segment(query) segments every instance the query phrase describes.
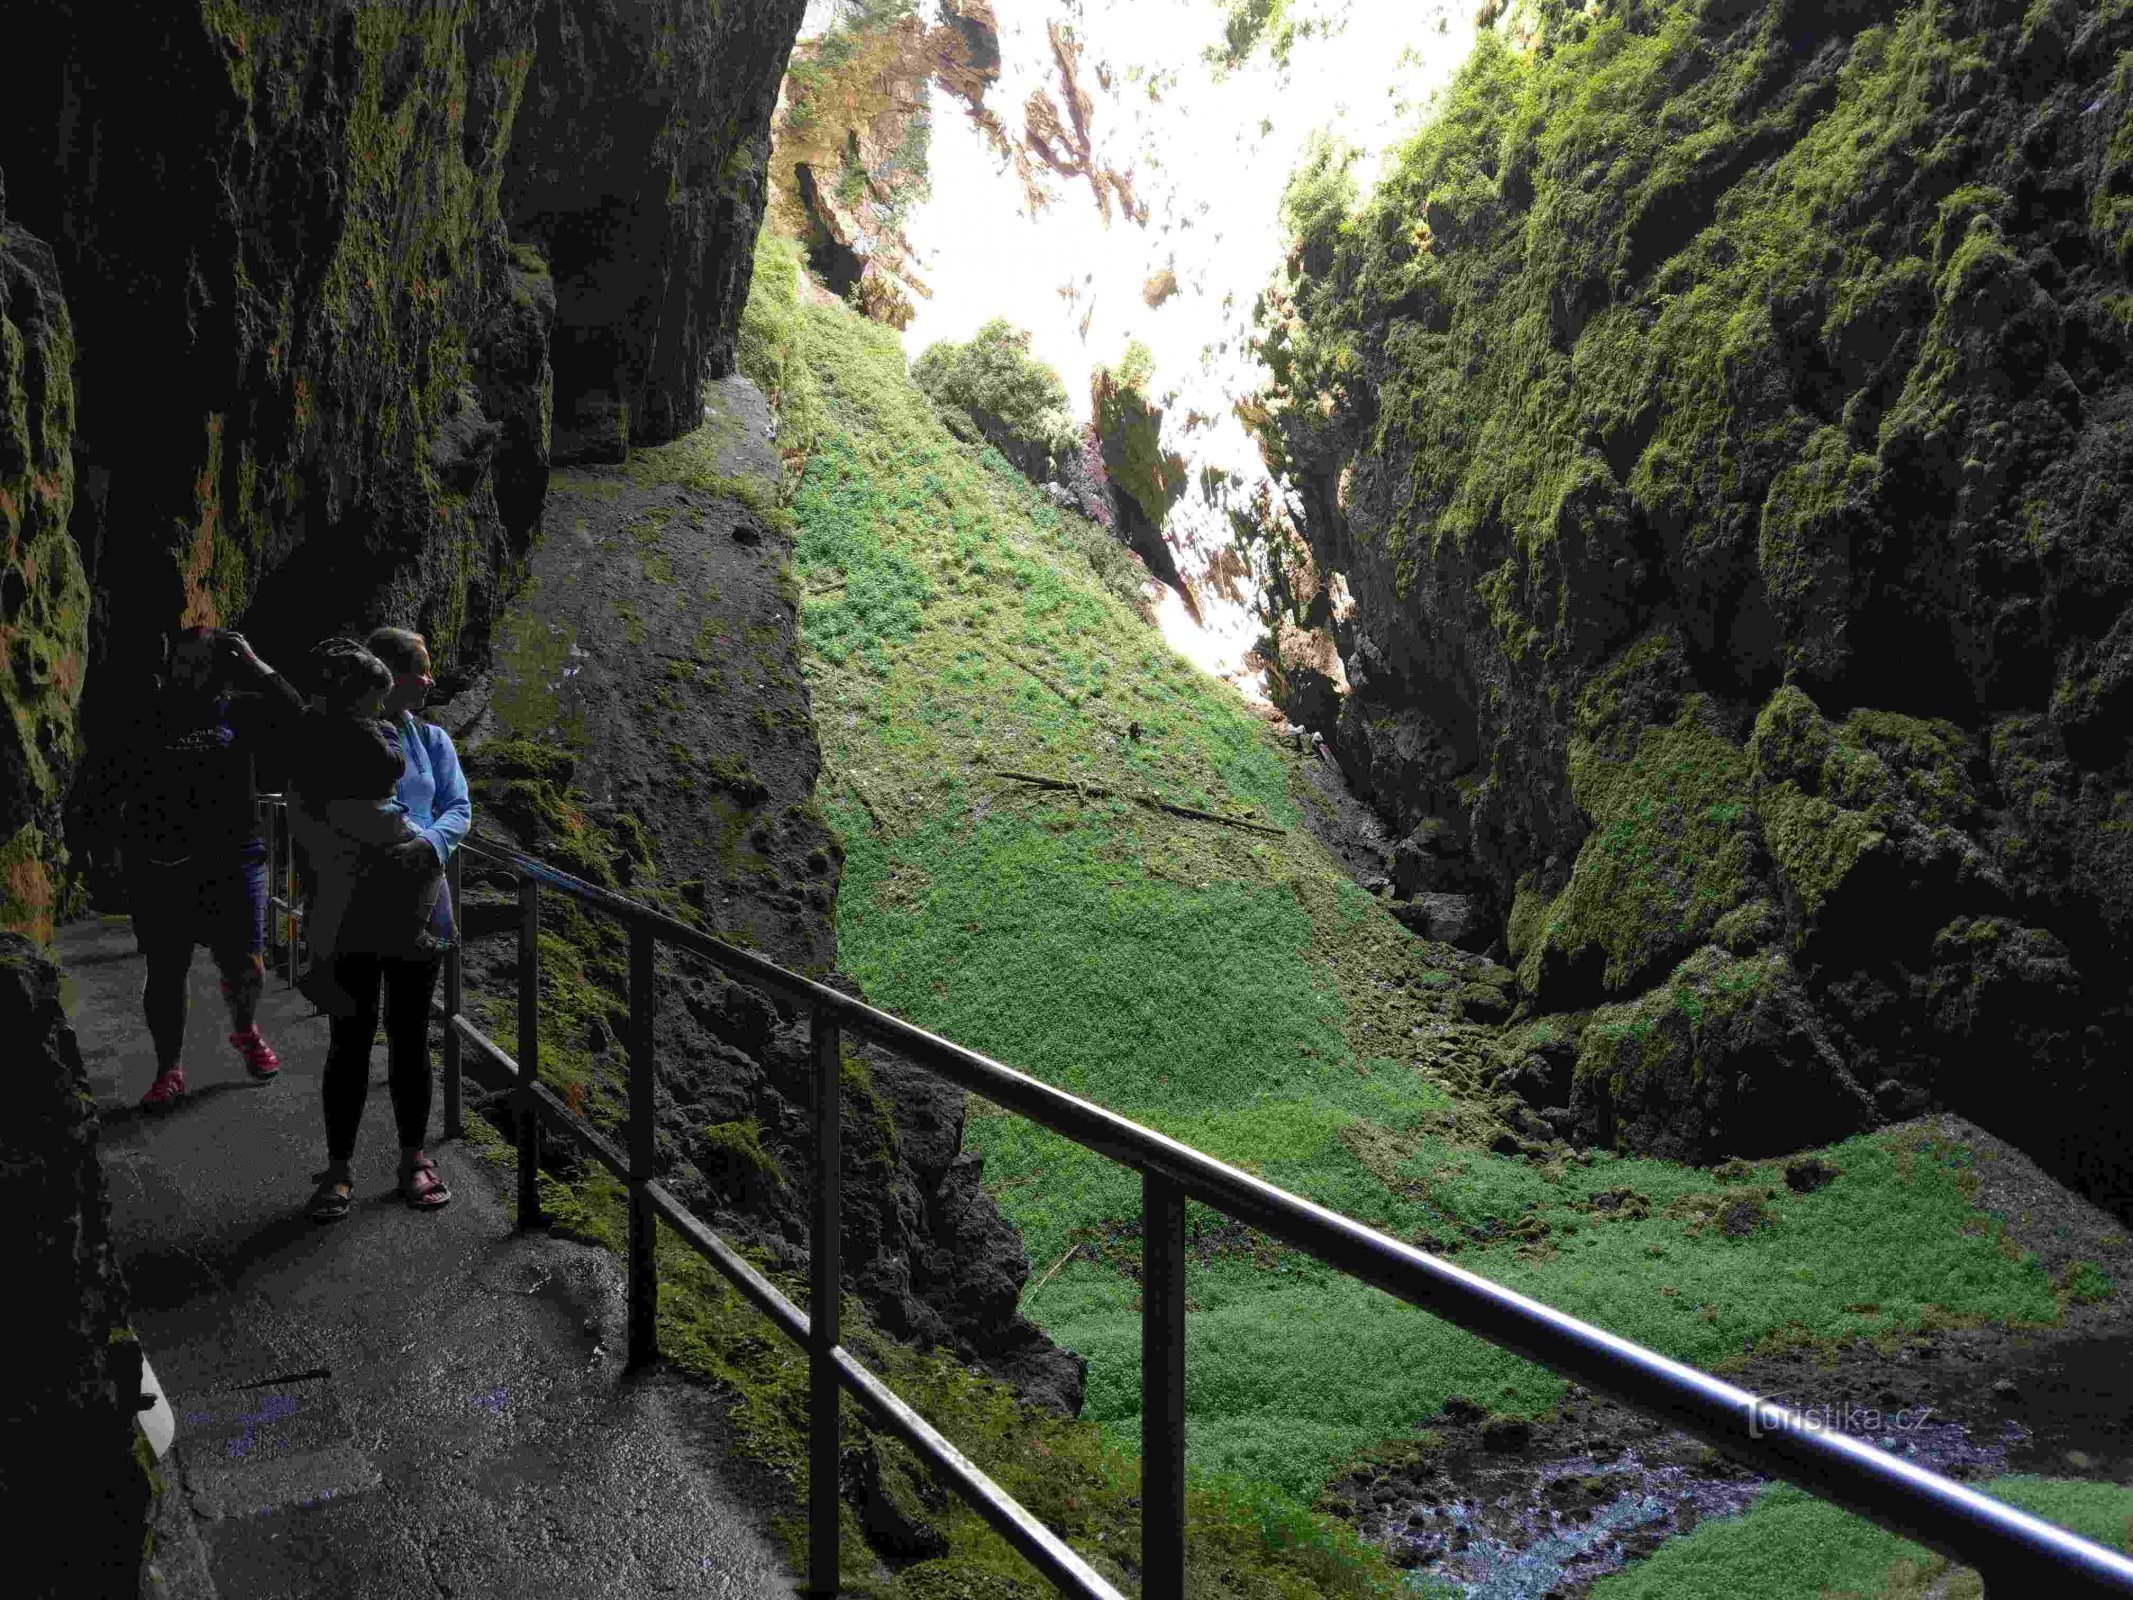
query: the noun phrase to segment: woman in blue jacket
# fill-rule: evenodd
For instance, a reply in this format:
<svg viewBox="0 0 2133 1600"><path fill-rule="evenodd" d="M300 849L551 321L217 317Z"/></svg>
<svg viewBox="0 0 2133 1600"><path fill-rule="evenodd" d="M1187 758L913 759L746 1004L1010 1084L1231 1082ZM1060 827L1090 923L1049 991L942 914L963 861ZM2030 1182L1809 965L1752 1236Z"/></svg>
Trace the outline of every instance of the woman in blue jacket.
<svg viewBox="0 0 2133 1600"><path fill-rule="evenodd" d="M332 979L354 1002L352 1014L333 1016L323 1090L329 1161L310 1204L311 1217L324 1222L347 1215L353 1183L350 1165L367 1096L371 1044L376 1032L382 986L389 1057L388 1083L401 1145L399 1192L416 1209L437 1209L451 1198L423 1147L432 1104L428 1028L441 951L456 936L449 894L438 894L426 931L402 929L391 916L365 916L361 892L349 910L333 956ZM442 727L416 719L434 683L426 641L417 632L383 627L370 635L365 647L391 669L394 682L382 710L398 734L406 763L395 796L420 832L402 848L412 855L427 847L435 860L408 863L430 871L444 867L471 825L471 802L453 743ZM380 885L379 903L396 906L406 903L392 885Z"/></svg>

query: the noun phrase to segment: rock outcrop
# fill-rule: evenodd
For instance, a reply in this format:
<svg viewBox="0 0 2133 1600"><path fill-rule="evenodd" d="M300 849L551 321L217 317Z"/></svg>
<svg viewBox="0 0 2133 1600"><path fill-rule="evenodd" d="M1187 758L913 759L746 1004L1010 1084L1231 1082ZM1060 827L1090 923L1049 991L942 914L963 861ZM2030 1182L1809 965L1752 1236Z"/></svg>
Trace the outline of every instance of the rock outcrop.
<svg viewBox="0 0 2133 1600"><path fill-rule="evenodd" d="M1082 441L1069 416L1066 389L1055 370L1029 355L1030 334L996 317L979 328L968 344L940 341L923 351L911 365L912 379L927 395L950 430L968 442L990 444L1031 481L1042 483L1057 476L1070 453L1078 452Z"/></svg>
<svg viewBox="0 0 2133 1600"><path fill-rule="evenodd" d="M0 926L48 944L64 892L63 807L78 762L77 715L87 654L90 592L67 527L74 499L74 335L53 256L47 245L8 220L4 175L0 175L0 711Z"/></svg>
<svg viewBox="0 0 2133 1600"><path fill-rule="evenodd" d="M1101 480L1109 483L1114 520L1107 522L1157 579L1174 588L1197 623L1199 616L1197 597L1180 573L1164 529L1168 515L1185 489L1185 462L1179 454L1163 450L1159 439L1165 410L1147 392L1153 362L1145 347L1134 342L1116 367L1099 367L1091 377L1091 420L1084 447L1093 446L1101 459Z"/></svg>
<svg viewBox="0 0 2133 1600"><path fill-rule="evenodd" d="M74 343L54 260L46 245L9 220L0 188L0 696L7 714L0 722L0 1038L6 1039L11 1105L0 1139L0 1200L10 1220L10 1282L22 1311L10 1321L13 1367L0 1463L0 1500L20 1527L72 1529L70 1540L22 1539L10 1558L9 1587L23 1595L133 1594L139 1582L149 1486L133 1421L143 1370L109 1233L108 1203L96 1150L97 1121L80 1053L63 1005L63 975L48 954L66 857L60 841L62 802L77 765L76 713L86 651L89 591L66 527L73 500Z"/></svg>
<svg viewBox="0 0 2133 1600"><path fill-rule="evenodd" d="M528 591L506 614L497 666L477 703L453 708L475 793L478 827L856 996L852 981L836 973L835 901L844 856L812 798L821 763L800 656L790 520L707 486L723 485L766 502L780 470L762 395L737 376L711 393L712 420L698 434L618 468L557 475ZM1082 1364L1018 1314L1028 1264L1020 1238L979 1183L978 1158L963 1155L964 1093L863 1040L845 1040L844 1259L848 1284L881 1329L901 1339L947 1347L1018 1385L1025 1397L1072 1413L1080 1407ZM812 1163L808 1016L671 948L658 954L658 1150L665 1183L706 1221L797 1271L807 1260ZM558 1013L550 1069L600 1083L620 1074L627 1018L626 946L552 895L543 913L572 954L549 967ZM476 940L467 953L470 991L510 995L516 949L506 940ZM469 865L468 881L509 929L511 880Z"/></svg>
<svg viewBox="0 0 2133 1600"><path fill-rule="evenodd" d="M868 11L841 19L822 36L799 45L780 93L771 176L773 225L806 245L811 269L835 294L851 295L868 316L900 329L916 314L911 297L931 297L902 228L911 207L930 193L931 85L937 84L978 114L1000 68L996 23L987 0L941 0L939 21L931 27L916 12Z"/></svg>
<svg viewBox="0 0 2133 1600"><path fill-rule="evenodd" d="M630 446L660 444L691 432L701 420L700 385L733 369L735 331L752 271L752 242L764 215L770 115L805 0L713 7L676 0L547 0L540 4L499 202L514 235L537 246L553 278L556 308L551 357L557 381L551 452L557 461L620 461Z"/></svg>
<svg viewBox="0 0 2133 1600"><path fill-rule="evenodd" d="M0 1201L9 1207L10 1283L21 1311L10 1320L11 1377L0 1463L0 1493L16 1526L48 1533L20 1539L10 1559L9 1591L23 1596L134 1595L140 1583L152 1459L134 1421L142 1382L142 1352L130 1326L125 1285L111 1244L108 1197L97 1152L98 1122L86 1072L62 1003L63 974L42 946L18 933L0 932L0 1036L8 1040L13 1105L0 1136Z"/></svg>
<svg viewBox="0 0 2133 1600"><path fill-rule="evenodd" d="M2016 1140L2124 1212L2133 1208L2117 1138L2133 1113L2121 1072L2133 918L2128 683L2133 681L2124 437L2132 407L2133 15L2050 0L1768 8L1543 0L1479 46L1445 111L1353 220L1342 164L1322 156L1290 188L1294 253L1260 310L1274 386L1256 413L1271 463L1290 473L1315 561L1354 592L1353 616L1330 620L1349 680L1335 739L1344 763L1401 829L1449 823L1522 976L1528 1010L1567 1014L1579 1044L1576 1105L1585 1134L1703 1155L1834 1136L1932 1097Z"/></svg>
<svg viewBox="0 0 2133 1600"><path fill-rule="evenodd" d="M990 0L940 0L931 26L917 8L865 7L798 47L780 98L771 175L773 224L785 235L803 242L815 277L874 319L904 329L915 314L913 297L931 298L904 227L912 206L929 195L932 86L957 102L1001 162L1012 166L1032 214L1084 184L1106 227L1115 213L1145 228L1150 213L1135 194L1132 168L1113 166L1099 146L1094 101L1082 84L1081 45L1069 23L1046 23L1056 88L1040 84L1026 98L1017 130L986 99L1001 75L998 24Z"/></svg>

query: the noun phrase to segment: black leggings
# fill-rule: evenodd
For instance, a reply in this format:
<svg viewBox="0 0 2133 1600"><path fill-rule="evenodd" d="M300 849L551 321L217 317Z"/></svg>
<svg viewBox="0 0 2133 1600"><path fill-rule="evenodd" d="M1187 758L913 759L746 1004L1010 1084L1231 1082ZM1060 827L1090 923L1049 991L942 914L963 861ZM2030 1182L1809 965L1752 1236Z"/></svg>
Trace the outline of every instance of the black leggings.
<svg viewBox="0 0 2133 1600"><path fill-rule="evenodd" d="M413 960L345 953L334 959L333 977L357 1001L356 1015L332 1018L323 1089L329 1160L345 1163L352 1157L367 1097L371 1047L377 1030L380 986L383 980L389 1063L388 1083L402 1148L416 1148L424 1144L431 1106L431 1081L428 1030L431 1001L440 963L436 958Z"/></svg>

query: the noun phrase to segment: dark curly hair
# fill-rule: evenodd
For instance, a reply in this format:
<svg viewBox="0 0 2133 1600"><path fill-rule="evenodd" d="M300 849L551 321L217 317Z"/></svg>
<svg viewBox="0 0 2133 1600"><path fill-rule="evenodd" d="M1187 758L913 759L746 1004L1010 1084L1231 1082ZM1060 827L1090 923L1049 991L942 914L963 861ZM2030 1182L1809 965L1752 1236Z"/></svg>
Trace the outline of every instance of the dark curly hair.
<svg viewBox="0 0 2133 1600"><path fill-rule="evenodd" d="M393 672L386 664L357 641L342 636L320 642L311 652L311 664L318 691L328 704L338 709L345 709L371 692L391 693L394 682Z"/></svg>

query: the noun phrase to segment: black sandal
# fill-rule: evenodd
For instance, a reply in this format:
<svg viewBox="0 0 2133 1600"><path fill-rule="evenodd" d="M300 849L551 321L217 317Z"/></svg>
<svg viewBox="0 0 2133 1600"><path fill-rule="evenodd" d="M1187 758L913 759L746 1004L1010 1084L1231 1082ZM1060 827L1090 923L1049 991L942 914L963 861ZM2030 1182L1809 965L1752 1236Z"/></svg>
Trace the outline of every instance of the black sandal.
<svg viewBox="0 0 2133 1600"><path fill-rule="evenodd" d="M316 1175L313 1181L319 1185L308 1205L308 1214L314 1222L329 1222L347 1217L352 1204L352 1183L347 1183L345 1191L339 1186L345 1181L335 1177L330 1170Z"/></svg>

